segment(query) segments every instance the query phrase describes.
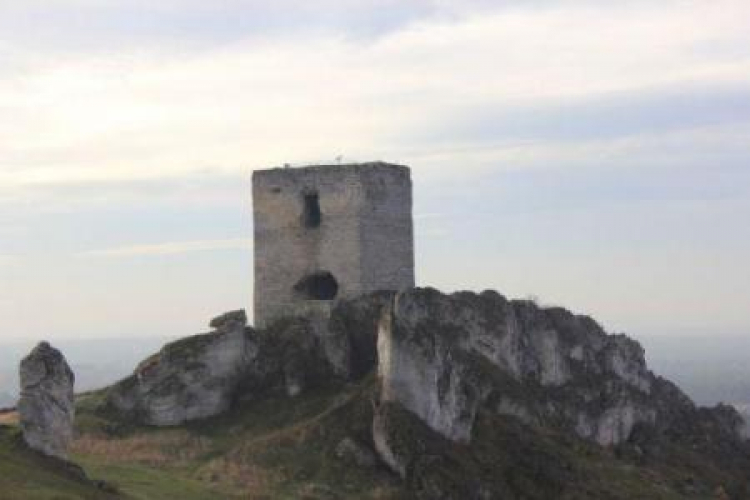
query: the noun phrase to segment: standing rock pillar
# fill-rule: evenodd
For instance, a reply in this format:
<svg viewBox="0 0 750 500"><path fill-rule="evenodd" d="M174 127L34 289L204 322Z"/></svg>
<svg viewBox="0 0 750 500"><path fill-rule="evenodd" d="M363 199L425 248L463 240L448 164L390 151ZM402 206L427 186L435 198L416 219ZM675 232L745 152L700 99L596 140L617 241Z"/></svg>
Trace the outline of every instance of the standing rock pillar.
<svg viewBox="0 0 750 500"><path fill-rule="evenodd" d="M47 455L66 459L68 446L73 436L74 406L74 375L61 352L46 342L41 342L20 363L20 378L21 394L18 406L21 427L24 439L28 446Z"/></svg>

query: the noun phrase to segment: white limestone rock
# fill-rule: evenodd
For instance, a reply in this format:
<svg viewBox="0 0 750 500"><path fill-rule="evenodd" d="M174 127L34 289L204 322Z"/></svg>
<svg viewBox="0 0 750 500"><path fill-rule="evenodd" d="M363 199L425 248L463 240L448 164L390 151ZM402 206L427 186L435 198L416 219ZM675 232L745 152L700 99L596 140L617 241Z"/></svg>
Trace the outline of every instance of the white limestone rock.
<svg viewBox="0 0 750 500"><path fill-rule="evenodd" d="M21 392L18 409L23 437L28 446L47 455L67 459L67 450L73 436L73 426L75 413L74 402L74 387L75 377L62 353L46 342L41 342L20 363L20 380Z"/></svg>
<svg viewBox="0 0 750 500"><path fill-rule="evenodd" d="M247 325L247 316L244 309L232 311L220 315L211 320L209 326L219 332L229 332L242 329Z"/></svg>
<svg viewBox="0 0 750 500"><path fill-rule="evenodd" d="M160 352L147 359L138 366L133 375L115 385L109 392L108 401L119 412L145 424L160 426L170 426L223 413L229 408L238 387L242 384L258 353L258 346L251 330L247 329L237 313L218 321L214 320L211 324L219 328L216 332L188 337L166 345Z"/></svg>
<svg viewBox="0 0 750 500"><path fill-rule="evenodd" d="M642 347L638 343L624 335L613 335L608 337L605 349L606 368L631 385L639 389L646 394L650 393L651 387L651 376L646 368L644 360L645 353Z"/></svg>
<svg viewBox="0 0 750 500"><path fill-rule="evenodd" d="M542 424L553 421L603 445L613 445L626 440L636 423L655 423L657 408L648 402L653 376L646 368L642 347L623 335L607 335L591 318L574 315L561 308L541 308L529 301L509 301L495 292L442 294L433 289L413 289L400 292L385 310L379 327L378 346L381 402L397 402L443 436L455 441L469 442L477 410L486 403L499 414L512 415L527 423Z"/></svg>
<svg viewBox="0 0 750 500"><path fill-rule="evenodd" d="M387 309L378 336L378 346L379 360L378 371L381 384L381 403L398 402L405 408L417 415L432 428L450 439L465 442L470 441L470 434L476 412L483 397L482 380L473 376L472 361L459 346L460 339L450 334L440 335L427 329L413 328L410 322L423 312L407 293L398 296L391 308ZM399 318L405 318L405 324L398 322Z"/></svg>
<svg viewBox="0 0 750 500"><path fill-rule="evenodd" d="M161 351L142 362L131 376L116 384L110 389L107 399L108 405L123 417L148 425L171 426L220 414L228 410L233 401L254 399L266 393L276 391L295 397L328 376L348 380L359 379L372 371L377 361L375 343L380 309L393 295L385 291L338 303L328 319L316 314L312 318L292 317L279 320L263 330L255 330L246 326L247 319L244 311L233 311L214 318L209 325L216 330L210 333L188 337L166 345Z"/></svg>
<svg viewBox="0 0 750 500"><path fill-rule="evenodd" d="M628 439L632 430L636 423L643 422L654 423L656 419L656 411L652 408L643 407L629 402L625 403L607 408L599 418L596 423L596 430L594 436L583 436L586 437L593 437L601 446L608 446L620 443Z"/></svg>

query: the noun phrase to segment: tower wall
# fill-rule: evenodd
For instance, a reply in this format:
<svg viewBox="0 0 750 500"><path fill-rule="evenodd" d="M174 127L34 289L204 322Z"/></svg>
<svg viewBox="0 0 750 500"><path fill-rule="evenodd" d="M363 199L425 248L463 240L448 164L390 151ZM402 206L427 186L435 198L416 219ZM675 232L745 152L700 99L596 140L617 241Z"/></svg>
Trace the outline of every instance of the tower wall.
<svg viewBox="0 0 750 500"><path fill-rule="evenodd" d="M263 328L279 317L327 310L337 299L354 297L375 290L398 290L414 286L414 262L412 208L412 189L409 168L380 162L359 164L314 166L299 168L281 168L255 171L253 177L255 276L255 325Z"/></svg>

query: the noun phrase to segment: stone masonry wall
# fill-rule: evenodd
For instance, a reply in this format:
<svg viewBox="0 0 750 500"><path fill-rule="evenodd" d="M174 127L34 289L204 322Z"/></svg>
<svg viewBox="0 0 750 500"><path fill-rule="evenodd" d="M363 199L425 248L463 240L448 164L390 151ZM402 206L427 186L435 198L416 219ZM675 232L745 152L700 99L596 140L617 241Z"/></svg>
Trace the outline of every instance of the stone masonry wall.
<svg viewBox="0 0 750 500"><path fill-rule="evenodd" d="M377 290L398 290L414 286L414 270L411 179L408 167L377 162L360 164L315 166L300 168L279 168L255 171L253 177L255 268L255 326L263 327L282 316L325 310L333 303L328 300L314 300L294 288L305 278L325 271L335 278L338 288L335 298L351 298ZM306 223L305 197L317 195L320 219L318 225L310 228Z"/></svg>

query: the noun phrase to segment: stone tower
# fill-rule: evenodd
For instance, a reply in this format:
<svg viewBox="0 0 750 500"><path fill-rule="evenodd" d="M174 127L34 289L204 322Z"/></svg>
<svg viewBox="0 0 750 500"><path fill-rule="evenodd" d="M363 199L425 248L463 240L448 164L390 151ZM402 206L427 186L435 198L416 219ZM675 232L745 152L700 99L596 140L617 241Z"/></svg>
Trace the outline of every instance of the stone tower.
<svg viewBox="0 0 750 500"><path fill-rule="evenodd" d="M255 277L254 300L255 326L264 327L282 316L327 313L336 299L353 297L377 290L398 290L414 286L414 262L411 179L408 167L378 162L357 164L308 166L300 168L278 168L254 171L253 178Z"/></svg>

